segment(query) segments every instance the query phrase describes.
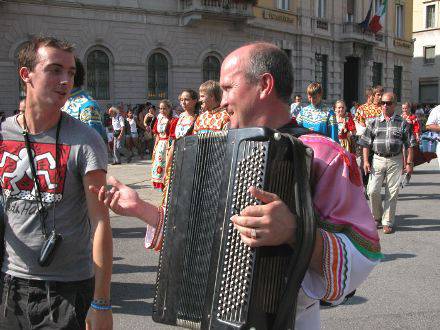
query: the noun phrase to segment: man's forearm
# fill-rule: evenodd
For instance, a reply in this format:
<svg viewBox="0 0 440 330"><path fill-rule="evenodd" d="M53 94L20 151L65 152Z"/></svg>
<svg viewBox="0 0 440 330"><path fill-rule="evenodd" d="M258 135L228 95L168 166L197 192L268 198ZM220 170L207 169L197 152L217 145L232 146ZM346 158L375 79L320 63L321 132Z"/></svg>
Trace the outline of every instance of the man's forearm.
<svg viewBox="0 0 440 330"><path fill-rule="evenodd" d="M409 163L413 163L413 156L414 154L413 147L409 147L407 150L406 162Z"/></svg>
<svg viewBox="0 0 440 330"><path fill-rule="evenodd" d="M433 132L440 132L440 125L432 124L430 125L426 125L426 129Z"/></svg>
<svg viewBox="0 0 440 330"><path fill-rule="evenodd" d="M159 220L160 214L160 206L159 208L156 206L152 204L145 201L139 199L139 201L135 211L135 215L134 216L151 226L156 227Z"/></svg>
<svg viewBox="0 0 440 330"><path fill-rule="evenodd" d="M369 148L363 147L362 152L363 150L363 159L364 163L368 162L369 160Z"/></svg>
<svg viewBox="0 0 440 330"><path fill-rule="evenodd" d="M95 271L95 284L94 299L101 299L110 300L110 287L112 272L113 253L112 238L112 233L109 221L108 219L99 221L96 227L93 240L93 259Z"/></svg>

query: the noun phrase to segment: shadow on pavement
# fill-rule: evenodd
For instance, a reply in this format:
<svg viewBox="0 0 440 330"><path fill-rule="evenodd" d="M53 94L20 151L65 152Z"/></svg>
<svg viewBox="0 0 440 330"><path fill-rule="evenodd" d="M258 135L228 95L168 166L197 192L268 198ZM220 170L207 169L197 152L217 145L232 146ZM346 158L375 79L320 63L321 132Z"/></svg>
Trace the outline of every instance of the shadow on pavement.
<svg viewBox="0 0 440 330"><path fill-rule="evenodd" d="M435 174L439 174L440 172L440 171L436 170L419 170L416 168L413 174L414 175L418 175Z"/></svg>
<svg viewBox="0 0 440 330"><path fill-rule="evenodd" d="M146 228L144 227L136 227L132 228L112 228L113 238L144 238L145 236L145 232Z"/></svg>
<svg viewBox="0 0 440 330"><path fill-rule="evenodd" d="M355 295L347 300L343 305L359 305L367 302L369 300L364 297L358 296Z"/></svg>
<svg viewBox="0 0 440 330"><path fill-rule="evenodd" d="M398 259L402 259L413 258L417 256L418 255L406 253L393 253L391 254L384 254L384 258L381 261L381 263L384 262L392 261Z"/></svg>
<svg viewBox="0 0 440 330"><path fill-rule="evenodd" d="M113 274L137 273L157 272L157 266L140 266L136 265L120 264L115 264L114 262L113 267Z"/></svg>
<svg viewBox="0 0 440 330"><path fill-rule="evenodd" d="M440 220L436 219L421 219L416 215L400 215L396 217L397 231L440 231Z"/></svg>
<svg viewBox="0 0 440 330"><path fill-rule="evenodd" d="M112 310L114 314L123 314L147 316L152 316L152 304L144 301L154 297L154 285L150 284L128 283L116 282L112 282L111 290L112 292L112 302L113 308Z"/></svg>
<svg viewBox="0 0 440 330"><path fill-rule="evenodd" d="M410 186L424 186L422 187L431 186L436 186L440 187L440 183L436 182L413 182L409 181L411 182L407 185Z"/></svg>
<svg viewBox="0 0 440 330"><path fill-rule="evenodd" d="M399 201L421 200L438 200L440 199L438 194L430 194L432 193L426 194L419 194L403 193L399 193Z"/></svg>

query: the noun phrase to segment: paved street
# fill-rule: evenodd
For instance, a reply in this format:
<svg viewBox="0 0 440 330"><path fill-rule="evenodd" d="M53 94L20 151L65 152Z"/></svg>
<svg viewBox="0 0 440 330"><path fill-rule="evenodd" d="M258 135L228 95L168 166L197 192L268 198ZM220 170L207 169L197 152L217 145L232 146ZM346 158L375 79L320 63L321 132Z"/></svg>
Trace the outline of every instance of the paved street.
<svg viewBox="0 0 440 330"><path fill-rule="evenodd" d="M410 184L401 191L397 209L398 230L393 236L380 234L382 247L385 259L373 272L367 281L359 288L355 297L345 305L322 310L322 329L438 329L440 322L440 248L440 204L440 178L437 160L433 160L430 164L417 167ZM155 274L158 255L143 248L145 225L137 219L116 216L112 214L112 220L114 243L114 259L112 295L115 329L174 329L154 323L150 317L154 292ZM110 167L109 173L137 190L143 198L159 203L161 194L153 190L149 178L150 162L143 161Z"/></svg>

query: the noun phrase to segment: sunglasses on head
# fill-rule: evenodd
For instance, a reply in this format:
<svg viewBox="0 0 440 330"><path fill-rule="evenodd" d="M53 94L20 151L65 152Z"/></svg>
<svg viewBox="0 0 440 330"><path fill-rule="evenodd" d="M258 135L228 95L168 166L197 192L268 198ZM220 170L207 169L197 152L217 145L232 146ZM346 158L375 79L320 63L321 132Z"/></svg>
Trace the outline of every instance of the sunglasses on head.
<svg viewBox="0 0 440 330"><path fill-rule="evenodd" d="M384 105L390 106L394 104L394 102L392 101L383 101L381 102L383 106Z"/></svg>

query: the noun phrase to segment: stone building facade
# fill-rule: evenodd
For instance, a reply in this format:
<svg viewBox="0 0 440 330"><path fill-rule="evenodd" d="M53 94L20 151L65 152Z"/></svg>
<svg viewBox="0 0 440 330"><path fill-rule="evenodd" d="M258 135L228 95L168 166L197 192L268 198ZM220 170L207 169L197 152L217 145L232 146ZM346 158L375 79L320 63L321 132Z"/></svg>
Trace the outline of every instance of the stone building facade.
<svg viewBox="0 0 440 330"><path fill-rule="evenodd" d="M145 0L111 0L107 1L89 0L19 1L2 0L0 4L0 78L0 111L10 112L16 109L21 95L17 72L16 54L25 41L37 34L48 34L69 40L77 46L77 55L87 68L86 87L102 104L124 103L133 104L168 98L175 103L182 88L197 88L205 79L218 79L220 63L229 52L241 45L258 40L273 42L286 51L294 66L294 93L305 95L306 86L316 79L324 84L326 101L331 102L340 98L363 101L363 90L367 87L379 83L389 90L395 89L403 101L411 95L411 71L412 45L411 40L412 0L389 0L383 28L377 35L362 31L357 23L363 20L372 2L373 13L382 1L360 0L172 0L151 1Z"/></svg>
<svg viewBox="0 0 440 330"><path fill-rule="evenodd" d="M412 93L414 102L433 105L436 105L440 103L440 6L440 0L430 1L415 0L413 13L414 17L414 26L413 30L414 46L414 54L412 71L413 75Z"/></svg>

